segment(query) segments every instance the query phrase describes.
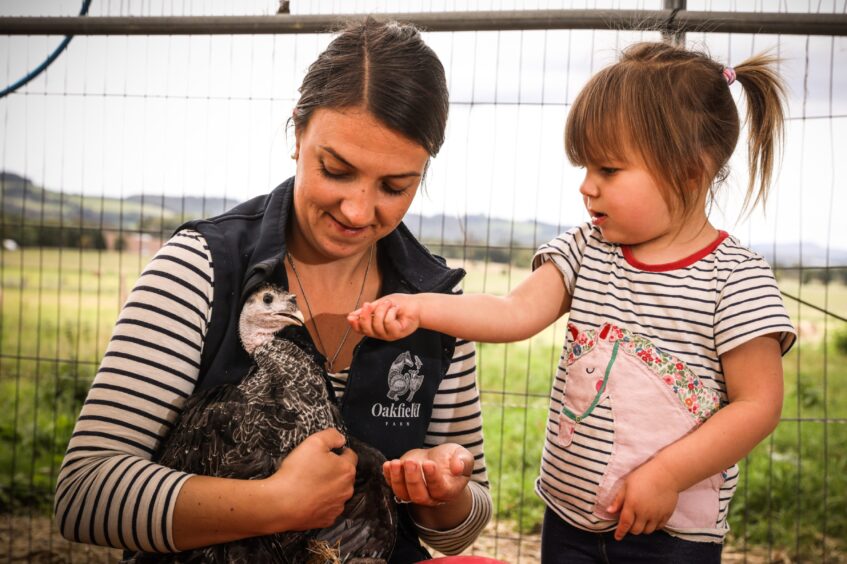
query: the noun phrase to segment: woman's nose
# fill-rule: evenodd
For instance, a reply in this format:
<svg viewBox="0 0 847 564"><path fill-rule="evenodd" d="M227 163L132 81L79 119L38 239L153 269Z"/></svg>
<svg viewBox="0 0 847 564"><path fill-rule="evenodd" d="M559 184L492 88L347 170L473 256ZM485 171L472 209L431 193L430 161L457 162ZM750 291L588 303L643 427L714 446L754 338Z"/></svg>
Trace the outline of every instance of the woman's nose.
<svg viewBox="0 0 847 564"><path fill-rule="evenodd" d="M375 199L373 195L373 189L366 186L358 186L353 190L349 191L341 202L340 209L343 216L343 220L351 227L363 227L368 225L372 222L375 212Z"/></svg>

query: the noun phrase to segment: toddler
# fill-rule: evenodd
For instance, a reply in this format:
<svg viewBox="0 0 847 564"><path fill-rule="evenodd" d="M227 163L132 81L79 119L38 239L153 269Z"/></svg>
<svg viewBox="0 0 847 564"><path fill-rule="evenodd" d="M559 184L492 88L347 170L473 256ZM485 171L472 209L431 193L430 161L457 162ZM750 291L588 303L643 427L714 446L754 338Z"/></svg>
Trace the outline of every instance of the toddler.
<svg viewBox="0 0 847 564"><path fill-rule="evenodd" d="M618 62L595 74L574 101L564 133L569 161L586 169L580 189L590 219L540 247L533 260L533 273L505 297L485 295L390 295L349 314L353 329L380 339L398 339L421 327L476 341L501 342L524 340L569 313L568 331L551 393L551 403L537 491L547 505L542 535L542 562L719 562L730 503L738 478L737 462L774 429L779 420L783 394L781 357L796 337L771 270L763 258L708 222L707 212L715 188L726 178L728 162L739 138L739 115L730 90L737 81L746 93L750 179L743 209L765 203L782 128L784 90L772 56L756 55L734 68L724 67L704 54L663 43L640 43L627 48Z"/></svg>

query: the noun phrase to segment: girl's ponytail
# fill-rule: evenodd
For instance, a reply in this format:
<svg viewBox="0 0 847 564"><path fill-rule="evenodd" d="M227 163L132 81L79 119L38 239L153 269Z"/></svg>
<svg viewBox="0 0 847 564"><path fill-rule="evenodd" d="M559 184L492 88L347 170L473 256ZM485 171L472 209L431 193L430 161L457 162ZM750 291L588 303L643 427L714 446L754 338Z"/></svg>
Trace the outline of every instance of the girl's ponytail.
<svg viewBox="0 0 847 564"><path fill-rule="evenodd" d="M760 54L747 59L734 68L736 79L743 86L746 102L746 120L748 131L748 167L750 176L742 210L751 210L759 204L765 205L773 170L774 161L781 148L783 137L784 111L783 106L786 95L785 86L775 68L779 61L776 57L769 54Z"/></svg>

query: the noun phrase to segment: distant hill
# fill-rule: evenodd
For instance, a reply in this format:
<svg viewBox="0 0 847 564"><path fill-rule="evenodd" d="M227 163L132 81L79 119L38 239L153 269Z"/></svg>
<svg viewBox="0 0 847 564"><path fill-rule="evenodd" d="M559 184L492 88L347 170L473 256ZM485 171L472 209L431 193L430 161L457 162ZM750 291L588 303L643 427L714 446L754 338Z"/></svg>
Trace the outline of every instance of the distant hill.
<svg viewBox="0 0 847 564"><path fill-rule="evenodd" d="M774 245L763 244L753 245L753 250L761 254L770 264L785 267L794 267L801 264L805 267L847 267L847 249L830 248L827 255L827 249L815 243L807 242L798 243L786 244L782 243Z"/></svg>
<svg viewBox="0 0 847 564"><path fill-rule="evenodd" d="M22 216L29 225L51 225L80 226L101 229L114 229L120 227L126 230L141 229L154 231L160 230L165 234L186 220L216 215L238 204L238 200L212 197L132 195L123 199L69 194L45 189L36 185L27 178L8 172L0 172L0 209L4 222L19 222ZM478 215L463 217L444 215L425 216L409 213L403 221L422 241L432 245L465 245L470 248L491 247L509 247L530 250L551 239L569 227L534 221L515 221ZM827 249L817 244L804 242L802 246L802 264L806 267L847 267L847 249L830 249L827 262ZM801 244L761 244L752 246L774 266L793 267L801 263ZM512 256L511 253L501 253L495 256ZM494 255L486 255L495 260Z"/></svg>
<svg viewBox="0 0 847 564"><path fill-rule="evenodd" d="M36 185L29 179L10 172L0 172L0 211L5 221L20 221L22 217L25 223L41 225L57 225L78 226L95 228L152 229L170 230L187 220L217 214L237 204L237 200L216 198L134 195L123 199L108 197L86 196L49 190Z"/></svg>
<svg viewBox="0 0 847 564"><path fill-rule="evenodd" d="M499 218L492 218L482 215L471 215L463 217L444 215L424 216L410 213L404 218L404 222L417 237L426 242L465 243L469 245L507 246L535 248L569 228L569 226L559 226L547 223L530 221L515 221Z"/></svg>

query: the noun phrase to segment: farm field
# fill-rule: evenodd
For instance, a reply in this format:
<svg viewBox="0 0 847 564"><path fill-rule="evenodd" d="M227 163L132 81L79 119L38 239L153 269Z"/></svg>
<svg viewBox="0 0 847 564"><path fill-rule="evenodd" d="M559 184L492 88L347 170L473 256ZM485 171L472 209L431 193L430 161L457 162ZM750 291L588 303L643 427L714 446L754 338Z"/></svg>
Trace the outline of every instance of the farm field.
<svg viewBox="0 0 847 564"><path fill-rule="evenodd" d="M9 531L49 516L55 477L78 412L107 343L121 304L148 258L129 253L27 248L14 252L0 252L0 438L0 512L8 516ZM847 451L847 327L820 312L786 297L788 309L801 332L801 340L784 359L786 391L781 424L742 464L742 477L731 514L730 552L751 555L749 561L844 562L847 545L847 459L841 454ZM543 508L533 489L539 462L550 384L563 341L564 319L527 342L478 346L479 379L483 405L486 454L496 513L493 526L530 539L538 534ZM505 293L530 272L500 263L450 261L469 270L464 291ZM841 284L801 283L797 277L779 280L784 292L844 317L847 307L847 287Z"/></svg>

